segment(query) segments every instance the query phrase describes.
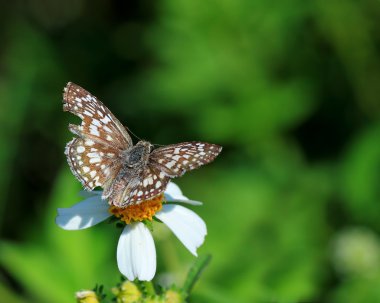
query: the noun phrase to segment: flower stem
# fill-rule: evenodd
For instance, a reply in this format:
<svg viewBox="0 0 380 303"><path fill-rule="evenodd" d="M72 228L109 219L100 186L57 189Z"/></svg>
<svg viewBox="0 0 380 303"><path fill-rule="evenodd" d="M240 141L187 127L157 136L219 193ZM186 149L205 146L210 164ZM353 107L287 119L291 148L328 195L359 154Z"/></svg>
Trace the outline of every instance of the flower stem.
<svg viewBox="0 0 380 303"><path fill-rule="evenodd" d="M193 265L190 269L184 284L183 289L189 294L205 268L209 263L211 259L211 255L204 255L198 257Z"/></svg>
<svg viewBox="0 0 380 303"><path fill-rule="evenodd" d="M145 281L141 283L144 285L145 291L147 295L152 296L156 295L156 293L153 283L150 281Z"/></svg>

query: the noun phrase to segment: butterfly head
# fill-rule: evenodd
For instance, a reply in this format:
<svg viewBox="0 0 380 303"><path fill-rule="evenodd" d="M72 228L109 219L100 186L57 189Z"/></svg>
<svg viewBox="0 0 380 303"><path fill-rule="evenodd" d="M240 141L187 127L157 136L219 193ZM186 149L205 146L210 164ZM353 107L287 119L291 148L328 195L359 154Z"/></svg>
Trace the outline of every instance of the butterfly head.
<svg viewBox="0 0 380 303"><path fill-rule="evenodd" d="M149 153L151 152L153 145L146 141L139 141L137 144L130 149L125 152L126 165L129 167L137 167L142 165L146 165L147 162L149 157Z"/></svg>

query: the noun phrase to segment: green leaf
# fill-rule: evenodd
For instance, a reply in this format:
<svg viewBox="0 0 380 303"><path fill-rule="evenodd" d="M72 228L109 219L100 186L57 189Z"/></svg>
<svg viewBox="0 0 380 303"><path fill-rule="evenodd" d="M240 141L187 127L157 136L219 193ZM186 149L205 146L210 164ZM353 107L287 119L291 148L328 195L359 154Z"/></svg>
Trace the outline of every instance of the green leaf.
<svg viewBox="0 0 380 303"><path fill-rule="evenodd" d="M183 288L188 294L190 294L196 282L197 282L201 275L203 271L211 261L211 255L202 255L197 258L195 262L190 269L185 280Z"/></svg>

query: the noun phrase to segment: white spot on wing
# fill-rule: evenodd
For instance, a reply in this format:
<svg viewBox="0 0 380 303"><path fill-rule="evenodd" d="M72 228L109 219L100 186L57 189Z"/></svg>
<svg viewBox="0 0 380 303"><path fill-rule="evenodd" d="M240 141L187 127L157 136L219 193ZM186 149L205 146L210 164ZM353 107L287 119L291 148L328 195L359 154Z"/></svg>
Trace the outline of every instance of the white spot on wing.
<svg viewBox="0 0 380 303"><path fill-rule="evenodd" d="M85 145L90 146L91 146L95 144L95 142L89 139L86 139L85 141Z"/></svg>
<svg viewBox="0 0 380 303"><path fill-rule="evenodd" d="M171 161L166 164L166 165L169 169L172 168L175 164L175 162L173 161Z"/></svg>
<svg viewBox="0 0 380 303"><path fill-rule="evenodd" d="M93 157L95 158L92 158L88 161L91 163L96 163L101 161L102 160L98 157Z"/></svg>
<svg viewBox="0 0 380 303"><path fill-rule="evenodd" d="M108 132L111 133L112 133L112 131L109 127L105 126L103 126L103 129Z"/></svg>
<svg viewBox="0 0 380 303"><path fill-rule="evenodd" d="M91 134L96 136L100 136L100 134L97 128L96 127L92 128L90 126L90 132Z"/></svg>
<svg viewBox="0 0 380 303"><path fill-rule="evenodd" d="M100 120L94 119L92 120L92 124L94 124L96 126L100 127L101 125L102 124L98 121Z"/></svg>
<svg viewBox="0 0 380 303"><path fill-rule="evenodd" d="M108 116L105 116L102 120L101 118L101 122L103 122L105 124L109 123L111 120Z"/></svg>
<svg viewBox="0 0 380 303"><path fill-rule="evenodd" d="M86 110L83 112L83 113L88 116L91 117L94 115L90 112Z"/></svg>
<svg viewBox="0 0 380 303"><path fill-rule="evenodd" d="M87 156L91 158L96 157L98 157L98 153L96 152L91 152L93 153L88 153Z"/></svg>

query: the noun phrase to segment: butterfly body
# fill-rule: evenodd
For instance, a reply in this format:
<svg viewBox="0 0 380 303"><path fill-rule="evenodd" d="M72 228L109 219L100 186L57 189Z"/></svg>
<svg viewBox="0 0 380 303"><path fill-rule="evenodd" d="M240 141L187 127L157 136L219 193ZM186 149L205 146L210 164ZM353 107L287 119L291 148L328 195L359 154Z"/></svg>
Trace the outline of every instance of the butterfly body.
<svg viewBox="0 0 380 303"><path fill-rule="evenodd" d="M69 111L82 119L81 125L69 124L69 130L77 136L67 144L65 152L70 168L74 175L82 184L86 190L91 190L100 185L103 189L102 199L108 199L108 203L121 207L140 203L163 193L170 179L183 175L186 171L195 169L204 164L211 162L220 152L222 148L218 145L196 141L179 143L154 149L152 144L143 140L134 145L126 129L103 104L103 103L82 88L69 82L65 88L63 98L63 105L64 111Z"/></svg>
<svg viewBox="0 0 380 303"><path fill-rule="evenodd" d="M130 167L134 167L145 166L147 163L149 159L149 154L153 145L146 141L139 141L136 145L125 151L123 153L125 156L125 161L126 166Z"/></svg>

